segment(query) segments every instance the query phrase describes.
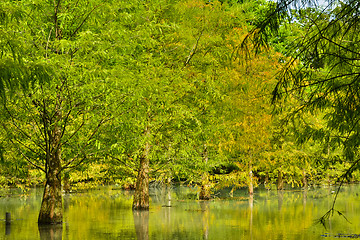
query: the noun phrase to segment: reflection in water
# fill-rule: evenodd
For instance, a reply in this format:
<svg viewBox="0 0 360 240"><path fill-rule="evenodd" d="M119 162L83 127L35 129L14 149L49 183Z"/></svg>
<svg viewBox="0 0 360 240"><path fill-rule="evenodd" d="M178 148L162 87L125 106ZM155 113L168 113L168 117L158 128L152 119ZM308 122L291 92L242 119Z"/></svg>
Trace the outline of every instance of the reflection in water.
<svg viewBox="0 0 360 240"><path fill-rule="evenodd" d="M283 190L279 190L277 191L278 197L278 210L281 211L283 203L284 193L284 191Z"/></svg>
<svg viewBox="0 0 360 240"><path fill-rule="evenodd" d="M202 214L202 219L203 235L203 239L206 240L208 239L209 233L209 210L210 206L209 205L209 201L200 201L200 206Z"/></svg>
<svg viewBox="0 0 360 240"><path fill-rule="evenodd" d="M309 190L305 189L303 191L303 212L307 211L306 210L307 196L308 191Z"/></svg>
<svg viewBox="0 0 360 240"><path fill-rule="evenodd" d="M253 239L253 210L254 202L254 198L253 194L250 194L249 199L249 209L250 213L249 222L249 226L250 238L248 239Z"/></svg>
<svg viewBox="0 0 360 240"><path fill-rule="evenodd" d="M5 221L5 235L10 235L11 231L11 214L8 212L6 212Z"/></svg>
<svg viewBox="0 0 360 240"><path fill-rule="evenodd" d="M17 196L0 198L0 239L14 240L21 239L36 240L43 239L50 240L57 239L106 240L121 239L125 240L136 239L144 240L153 239L263 239L280 239L293 240L302 239L323 240L323 235L330 236L341 236L338 234L346 234L353 236L360 233L360 206L359 201L360 185L345 186L338 200L337 205L340 210L344 210L346 217L354 224L349 224L340 216L334 215L329 222L330 229L325 229L320 225L315 225L314 220L322 216L332 204L333 194L328 194L327 189L321 188L311 188L307 191L268 191L264 189L258 189L253 198L244 198L247 194L247 189L234 191L234 198L220 198L209 201L202 201L186 198L195 189L184 187L180 189L173 187L151 192L152 199L150 212L146 211L132 211L132 193L108 187L101 188L87 192L64 194L64 224L55 226L38 226L36 221L42 198L31 194L25 199ZM6 225L4 219L6 212L11 212L11 227Z"/></svg>
<svg viewBox="0 0 360 240"><path fill-rule="evenodd" d="M39 225L38 228L40 235L40 240L62 240L62 234L63 228L62 224L53 224L51 225Z"/></svg>
<svg viewBox="0 0 360 240"><path fill-rule="evenodd" d="M133 214L135 229L137 237L138 240L148 240L149 238L149 211L145 210L133 210Z"/></svg>
<svg viewBox="0 0 360 240"><path fill-rule="evenodd" d="M172 206L171 189L169 186L166 186L165 189L165 205L161 206L165 208L164 210L165 218L167 222L167 223L171 223L171 210Z"/></svg>
<svg viewBox="0 0 360 240"><path fill-rule="evenodd" d="M5 227L5 235L10 235L11 233L11 224L7 224L6 222Z"/></svg>

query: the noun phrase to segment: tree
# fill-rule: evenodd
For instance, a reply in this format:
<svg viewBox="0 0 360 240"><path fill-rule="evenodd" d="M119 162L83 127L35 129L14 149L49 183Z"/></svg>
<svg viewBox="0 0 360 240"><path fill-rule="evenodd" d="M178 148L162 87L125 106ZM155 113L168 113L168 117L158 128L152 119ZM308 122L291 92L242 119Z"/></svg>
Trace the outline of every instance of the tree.
<svg viewBox="0 0 360 240"><path fill-rule="evenodd" d="M13 90L9 94L20 88L26 90L33 84L36 82L42 84L49 81L52 77L52 71L48 63L33 55L34 51L36 51L36 46L27 43L26 41L29 37L29 33L23 31L19 23L24 20L26 13L24 9L20 8L15 5L5 1L0 4L0 49L2 53L0 57L0 96L2 101L5 101L6 95L6 90Z"/></svg>
<svg viewBox="0 0 360 240"><path fill-rule="evenodd" d="M169 1L157 1L149 2L137 1L130 3L121 3L123 11L118 15L125 15L129 18L123 18L118 27L122 36L117 55L121 56L119 63L120 68L113 72L121 85L114 90L111 96L118 101L124 103L121 107L113 106L114 120L112 124L116 127L117 131L112 133L112 137L105 137L105 141L112 146L108 156L117 164L126 165L130 173L136 176L135 191L133 205L134 210L147 210L149 206L149 182L151 172L159 172L169 160L170 145L177 145L178 134L171 128L184 119L184 109L178 100L183 96L185 85L182 80L182 72L183 62L177 55L183 48L179 45L175 30L176 30L175 20L177 16L173 14L173 4Z"/></svg>
<svg viewBox="0 0 360 240"><path fill-rule="evenodd" d="M104 86L105 70L108 66L108 62L98 58L100 53L104 51L105 45L111 43L101 38L99 32L107 30L102 24L105 20L102 15L93 16L96 11L102 4L96 3L87 4L83 2L63 2L59 0L52 3L36 2L16 4L12 2L7 2L8 5L21 11L23 15L15 25L20 29L20 41L28 50L27 55L19 55L19 61L28 62L27 57L31 57L40 62L46 62L50 68L52 81L46 84L39 81L45 77L41 75L42 71L34 71L38 75L29 75L32 77L31 88L26 91L14 91L13 98L7 101L2 107L2 112L8 119L1 124L11 144L11 148L19 153L30 166L44 172L46 181L43 198L38 220L38 224L52 224L62 222L62 174L84 163L96 154L97 147L94 138L100 127L107 119L107 114L104 106L109 103L104 101L106 90ZM97 40L103 44L94 45ZM5 92L10 93L9 89L5 87ZM105 8L110 6L103 4ZM23 38L22 34L27 34Z"/></svg>
<svg viewBox="0 0 360 240"><path fill-rule="evenodd" d="M349 177L359 164L359 128L359 97L358 92L360 84L359 79L359 36L357 32L359 25L359 2L355 0L335 1L331 0L325 1L325 7L316 10L305 8L310 4L316 5L320 1L286 1L280 0L267 13L266 18L258 22L257 26L248 36L243 45L248 45L250 38L259 46L269 41L270 37L278 32L286 17L290 17L290 21L295 22L301 19L306 32L292 45L291 60L287 61L278 75L279 80L273 92L273 101L277 101L285 97L295 95L299 100L299 104L292 114L295 118L307 113L316 114L320 113L324 115L325 126L320 129L308 122L305 135L310 138L321 142L323 146L333 151L339 148L343 150L343 156L352 164L344 174L343 178ZM299 9L294 16L292 9ZM334 213L334 205L329 212ZM297 16L298 20L292 17Z"/></svg>
<svg viewBox="0 0 360 240"><path fill-rule="evenodd" d="M51 69L46 62L36 58L31 53L35 51L36 46L26 43L27 36L29 36L27 32L23 32L18 23L23 20L24 16L23 10L7 2L2 2L0 5L0 48L1 52L0 61L0 99L2 104L6 101L7 95L11 95L12 93L20 88L26 90L37 81L40 84L47 82L52 78L51 73ZM0 142L0 157L3 158L4 150L4 146Z"/></svg>

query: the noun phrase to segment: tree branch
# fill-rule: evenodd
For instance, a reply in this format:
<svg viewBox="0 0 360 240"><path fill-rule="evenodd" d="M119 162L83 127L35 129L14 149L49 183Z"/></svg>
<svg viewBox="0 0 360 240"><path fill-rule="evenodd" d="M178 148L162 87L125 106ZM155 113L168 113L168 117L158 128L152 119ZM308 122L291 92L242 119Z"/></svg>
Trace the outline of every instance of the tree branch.
<svg viewBox="0 0 360 240"><path fill-rule="evenodd" d="M196 42L190 52L188 57L187 58L187 59L184 64L184 67L187 66L195 54L197 50L201 36L202 36L204 29L200 31L200 33L196 40Z"/></svg>
<svg viewBox="0 0 360 240"><path fill-rule="evenodd" d="M81 23L76 29L70 36L72 37L76 36L74 35L79 31L82 26L86 21L94 10L103 5L104 4L98 4L100 5L95 6L88 14Z"/></svg>

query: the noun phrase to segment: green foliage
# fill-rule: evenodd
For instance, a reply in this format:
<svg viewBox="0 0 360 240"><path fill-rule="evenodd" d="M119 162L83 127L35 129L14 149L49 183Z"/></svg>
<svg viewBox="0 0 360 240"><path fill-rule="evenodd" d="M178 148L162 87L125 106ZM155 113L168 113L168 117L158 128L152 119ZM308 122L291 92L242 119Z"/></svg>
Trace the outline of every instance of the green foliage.
<svg viewBox="0 0 360 240"><path fill-rule="evenodd" d="M35 44L30 44L29 41L31 35L30 32L23 29L22 25L27 18L27 13L25 9L14 3L3 1L0 5L0 95L4 101L6 90L12 90L10 94L17 89L21 88L25 90L29 89L36 82L39 84L43 84L50 81L52 78L52 72L48 63L33 53L37 51L38 46Z"/></svg>
<svg viewBox="0 0 360 240"><path fill-rule="evenodd" d="M241 46L252 26L267 20L268 15L276 6L265 1L207 1L197 0L177 1L171 0L139 1L39 1L0 2L0 95L11 96L1 108L1 175L11 183L31 181L37 184L43 176L38 170L46 171L48 155L60 147L64 176L79 189L88 184L116 183L133 189L144 147L151 146L148 154L151 180L164 183L171 181L184 181L210 187L237 187L264 182L275 183L280 172L288 184L299 187L305 177L315 182L340 175L343 168L350 164L339 154L343 149L347 156L356 156L357 140L357 86L355 82L357 58L355 50L357 38L349 35L357 23L353 21L349 23L339 21L326 29L327 24L335 16L341 16L341 6L332 12L320 13L311 9L295 12L297 20L286 24L286 28L278 28L280 36L274 37L264 24L262 29L271 41L268 53L256 42L249 43L248 47L256 47L258 54L242 54ZM292 96L284 101L283 112L272 116L270 93L275 86L274 75L281 63L285 64L276 89L278 96L295 88L302 89L299 96ZM289 112L301 113L306 106L310 110L303 119L289 118L292 124L285 127L279 120ZM61 130L61 142L53 147L49 140L56 129ZM308 37L294 42L295 37L305 33ZM306 16L318 16L317 25ZM279 24L280 17L267 24ZM321 35L314 27L324 27ZM341 54L344 61L336 61ZM330 36L333 42L325 43ZM341 33L347 35L342 40Z"/></svg>

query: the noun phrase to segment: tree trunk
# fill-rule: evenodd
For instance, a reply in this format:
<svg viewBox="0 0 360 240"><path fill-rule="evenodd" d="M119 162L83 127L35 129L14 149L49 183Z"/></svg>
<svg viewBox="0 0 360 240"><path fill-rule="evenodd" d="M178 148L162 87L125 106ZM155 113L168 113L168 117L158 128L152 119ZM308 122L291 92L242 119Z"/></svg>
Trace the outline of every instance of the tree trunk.
<svg viewBox="0 0 360 240"><path fill-rule="evenodd" d="M70 176L69 172L65 172L65 174L63 176L63 189L65 193L70 193Z"/></svg>
<svg viewBox="0 0 360 240"><path fill-rule="evenodd" d="M305 169L303 169L303 177L302 182L303 184L303 188L306 189L308 188L308 184L307 180L306 173Z"/></svg>
<svg viewBox="0 0 360 240"><path fill-rule="evenodd" d="M277 190L283 190L284 188L284 182L283 178L282 173L281 171L278 171L277 186Z"/></svg>
<svg viewBox="0 0 360 240"><path fill-rule="evenodd" d="M133 207L132 205L133 210L148 210L149 208L149 159L150 145L148 141L145 145L143 155L141 156L140 163L140 167L138 171L138 174L136 183L136 187L133 202ZM148 127L146 129L146 135L148 136L150 135L150 131Z"/></svg>
<svg viewBox="0 0 360 240"><path fill-rule="evenodd" d="M265 181L264 180L264 185L267 190L270 190L271 187L269 181L269 174L270 173L266 172Z"/></svg>
<svg viewBox="0 0 360 240"><path fill-rule="evenodd" d="M201 200L209 200L211 196L210 191L210 187L208 174L207 172L203 172L202 176L202 180L200 189L199 198ZM203 160L207 166L208 158L207 148L206 144L204 145Z"/></svg>
<svg viewBox="0 0 360 240"><path fill-rule="evenodd" d="M44 129L48 129L47 133L46 156L46 182L42 202L38 219L38 224L54 224L61 223L63 219L61 177L61 140L62 134L60 126L58 125L61 119L61 113L60 98L58 94L58 100L53 120L55 122L51 122L46 116L43 116L44 125ZM46 112L44 109L44 115Z"/></svg>
<svg viewBox="0 0 360 240"><path fill-rule="evenodd" d="M249 165L249 195L252 196L253 194L254 189L252 188L254 188L253 185L253 176L252 167L252 163L250 160Z"/></svg>
<svg viewBox="0 0 360 240"><path fill-rule="evenodd" d="M50 159L46 178L46 182L43 197L40 211L38 221L39 224L52 224L61 223L63 218L62 203L61 180L61 166L60 151L61 150L57 149Z"/></svg>
<svg viewBox="0 0 360 240"><path fill-rule="evenodd" d="M133 202L133 209L136 210L148 210L149 208L149 160L146 156L142 156L140 162L140 170L139 168L137 179L135 192Z"/></svg>
<svg viewBox="0 0 360 240"><path fill-rule="evenodd" d="M210 192L210 188L208 184L204 183L201 186L200 192L199 195L199 199L202 200L209 200L211 195Z"/></svg>

